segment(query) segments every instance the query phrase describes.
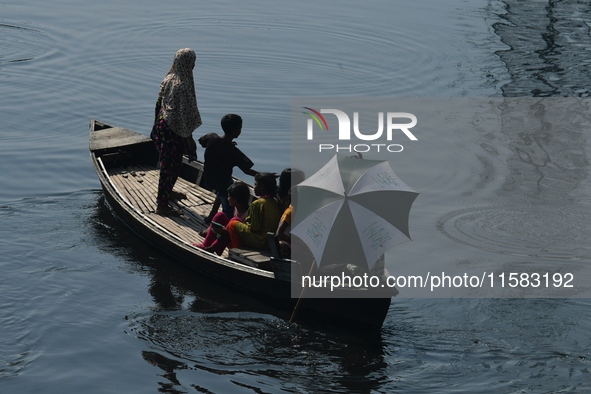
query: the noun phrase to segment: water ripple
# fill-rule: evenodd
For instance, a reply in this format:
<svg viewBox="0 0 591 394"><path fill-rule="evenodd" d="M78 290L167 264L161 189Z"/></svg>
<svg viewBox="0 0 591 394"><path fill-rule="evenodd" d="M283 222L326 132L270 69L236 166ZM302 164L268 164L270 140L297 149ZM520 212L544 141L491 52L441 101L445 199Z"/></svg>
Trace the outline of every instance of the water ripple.
<svg viewBox="0 0 591 394"><path fill-rule="evenodd" d="M462 209L443 216L437 223L438 230L456 242L491 252L510 255L550 259L587 260L591 259L591 229L588 224L591 220L591 211L578 206L551 209L547 207L543 209L527 208L520 206L512 207L491 207Z"/></svg>
<svg viewBox="0 0 591 394"><path fill-rule="evenodd" d="M145 361L165 371L163 377L167 379L159 384L173 387L188 386L187 380L199 381L201 392L234 392L237 387L249 387L258 392L266 392L270 386L290 392L319 392L327 388L336 393L349 393L363 375L363 388L376 388L388 380L384 370L383 345L379 338L357 338L340 334L332 335L304 329L297 325L291 325L273 318L252 313L207 315L189 314L179 311L151 315L138 315L130 320L131 333L150 344L150 350L141 352ZM332 379L343 370L350 371L352 376ZM184 372L192 370L192 376Z"/></svg>
<svg viewBox="0 0 591 394"><path fill-rule="evenodd" d="M0 65L11 63L27 62L40 57L49 52L56 41L46 32L15 22L4 22L0 24L0 41L2 44L3 52L0 56Z"/></svg>

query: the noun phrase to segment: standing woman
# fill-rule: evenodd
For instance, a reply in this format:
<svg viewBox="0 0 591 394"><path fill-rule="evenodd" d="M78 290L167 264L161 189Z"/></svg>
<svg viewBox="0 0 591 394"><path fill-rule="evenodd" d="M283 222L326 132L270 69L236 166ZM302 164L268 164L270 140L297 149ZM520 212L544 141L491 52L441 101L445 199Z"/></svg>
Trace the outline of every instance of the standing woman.
<svg viewBox="0 0 591 394"><path fill-rule="evenodd" d="M156 104L154 125L152 131L151 136L157 147L159 154L159 166L160 172L157 199L156 197L157 207L156 212L160 214L177 216L181 213L168 205L170 199L181 199L186 197L183 193L172 191L179 175L182 163L182 153L188 153L190 159L196 159L196 145L192 135L193 131L202 124L197 104L194 85L193 72L196 56L192 49L186 48L176 52L172 66L160 86L159 96Z"/></svg>

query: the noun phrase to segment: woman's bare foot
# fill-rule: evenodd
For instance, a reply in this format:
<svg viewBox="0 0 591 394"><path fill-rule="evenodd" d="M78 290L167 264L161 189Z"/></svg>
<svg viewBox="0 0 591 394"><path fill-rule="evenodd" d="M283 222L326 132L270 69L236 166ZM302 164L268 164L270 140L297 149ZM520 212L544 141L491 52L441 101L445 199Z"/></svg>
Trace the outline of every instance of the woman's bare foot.
<svg viewBox="0 0 591 394"><path fill-rule="evenodd" d="M182 215L182 211L173 208L169 206L158 206L156 210L156 213L160 215L167 216L179 217Z"/></svg>
<svg viewBox="0 0 591 394"><path fill-rule="evenodd" d="M180 192L176 191L172 191L171 193L170 191L169 197L170 199L177 200L187 199L187 197L185 193Z"/></svg>

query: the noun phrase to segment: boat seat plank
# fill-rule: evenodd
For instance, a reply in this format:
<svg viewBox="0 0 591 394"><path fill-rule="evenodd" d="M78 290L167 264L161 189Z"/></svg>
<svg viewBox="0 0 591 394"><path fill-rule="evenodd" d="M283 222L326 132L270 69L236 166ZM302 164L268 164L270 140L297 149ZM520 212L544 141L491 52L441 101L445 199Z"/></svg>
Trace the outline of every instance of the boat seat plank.
<svg viewBox="0 0 591 394"><path fill-rule="evenodd" d="M270 269L271 265L270 259L271 255L269 251L258 251L250 249L242 248L234 248L229 250L228 254L230 259L246 265L263 269Z"/></svg>
<svg viewBox="0 0 591 394"><path fill-rule="evenodd" d="M90 151L94 151L103 149L120 148L120 147L133 145L139 143L147 143L151 142L151 138L120 127L113 127L108 129L102 130L100 134L91 134L89 147Z"/></svg>

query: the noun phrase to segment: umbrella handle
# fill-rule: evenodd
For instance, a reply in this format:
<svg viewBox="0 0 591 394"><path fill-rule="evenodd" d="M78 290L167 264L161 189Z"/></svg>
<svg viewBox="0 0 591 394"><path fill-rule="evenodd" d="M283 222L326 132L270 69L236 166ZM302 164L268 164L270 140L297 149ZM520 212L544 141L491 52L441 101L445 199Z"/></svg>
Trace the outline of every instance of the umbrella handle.
<svg viewBox="0 0 591 394"><path fill-rule="evenodd" d="M300 308L304 293L306 289L307 288L303 287L295 306L292 312L292 314L289 320L289 323L293 323ZM310 269L307 276L311 276L315 266L316 266L316 263L313 259Z"/></svg>

